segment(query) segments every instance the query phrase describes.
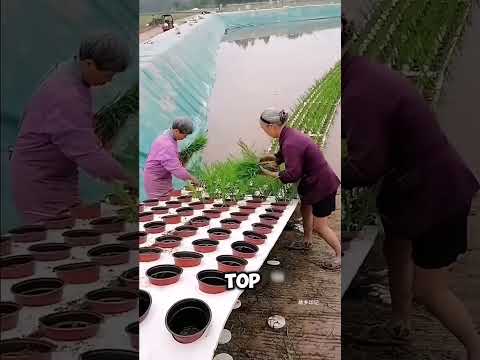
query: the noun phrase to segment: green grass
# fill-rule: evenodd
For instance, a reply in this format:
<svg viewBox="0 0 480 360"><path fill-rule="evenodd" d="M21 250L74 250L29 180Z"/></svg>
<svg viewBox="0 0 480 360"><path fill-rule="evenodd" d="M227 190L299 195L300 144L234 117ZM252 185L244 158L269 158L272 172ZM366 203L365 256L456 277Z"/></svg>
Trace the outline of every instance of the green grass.
<svg viewBox="0 0 480 360"><path fill-rule="evenodd" d="M193 155L202 151L206 148L207 142L207 135L203 133L197 136L192 142L185 147L183 149L180 153L180 160L181 160L183 164L187 164L190 159L191 159Z"/></svg>

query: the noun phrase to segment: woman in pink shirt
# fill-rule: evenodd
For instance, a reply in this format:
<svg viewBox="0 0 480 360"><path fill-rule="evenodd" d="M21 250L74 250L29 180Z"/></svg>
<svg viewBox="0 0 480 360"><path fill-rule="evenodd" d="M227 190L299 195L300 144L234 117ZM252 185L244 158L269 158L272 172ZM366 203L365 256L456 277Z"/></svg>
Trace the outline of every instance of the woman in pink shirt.
<svg viewBox="0 0 480 360"><path fill-rule="evenodd" d="M122 41L110 34L104 34L82 41L78 55L74 60L60 65L53 72L40 86L25 109L21 129L16 142L12 158L13 193L16 206L22 217L24 223L30 224L39 223L67 212L73 207L80 204L78 173L79 167L93 177L108 182L128 182L132 185L137 182L129 179L118 162L101 146L95 133L92 106L91 88L109 83L115 74L123 71L127 68L129 59L128 47Z"/></svg>
<svg viewBox="0 0 480 360"><path fill-rule="evenodd" d="M172 184L172 176L185 181L189 180L198 185L198 180L187 171L181 162L179 158L178 141L184 140L187 136L193 132L193 125L190 119L178 119L173 122L172 129L167 133L158 137L154 142L152 146L146 162L144 173L144 182L145 190L149 198L157 198L169 193L173 189Z"/></svg>

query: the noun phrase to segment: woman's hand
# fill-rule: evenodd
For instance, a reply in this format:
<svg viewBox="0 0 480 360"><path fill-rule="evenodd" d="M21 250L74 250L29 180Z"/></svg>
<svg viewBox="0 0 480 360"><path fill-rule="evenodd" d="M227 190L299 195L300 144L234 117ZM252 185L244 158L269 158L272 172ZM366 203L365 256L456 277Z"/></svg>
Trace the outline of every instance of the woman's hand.
<svg viewBox="0 0 480 360"><path fill-rule="evenodd" d="M265 169L264 167L260 165L260 168L263 174L267 176L268 176L275 178L279 178L279 172L276 172Z"/></svg>
<svg viewBox="0 0 480 360"><path fill-rule="evenodd" d="M276 161L276 159L275 155L271 154L268 154L260 158L260 162L262 163L263 162L267 162Z"/></svg>

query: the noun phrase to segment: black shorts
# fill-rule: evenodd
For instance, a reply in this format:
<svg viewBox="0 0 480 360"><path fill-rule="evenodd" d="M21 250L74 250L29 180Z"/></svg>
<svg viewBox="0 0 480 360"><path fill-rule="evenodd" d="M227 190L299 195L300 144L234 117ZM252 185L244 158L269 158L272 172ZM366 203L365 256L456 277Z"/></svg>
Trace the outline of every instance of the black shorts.
<svg viewBox="0 0 480 360"><path fill-rule="evenodd" d="M462 211L439 224L433 226L422 235L412 239L412 256L414 264L419 267L425 269L438 269L447 267L456 262L459 256L467 251L468 233L468 217L470 209ZM387 229L385 229L386 240L388 241L389 234Z"/></svg>
<svg viewBox="0 0 480 360"><path fill-rule="evenodd" d="M326 217L336 210L336 192L334 192L334 193L330 195L316 203L312 205L312 211L314 216L317 217Z"/></svg>

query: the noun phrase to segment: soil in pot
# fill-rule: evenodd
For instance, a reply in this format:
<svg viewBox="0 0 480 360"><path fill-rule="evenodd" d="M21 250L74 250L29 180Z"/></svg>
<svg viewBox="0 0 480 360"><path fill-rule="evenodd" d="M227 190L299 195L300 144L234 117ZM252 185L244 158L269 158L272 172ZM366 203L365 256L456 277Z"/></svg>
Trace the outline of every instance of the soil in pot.
<svg viewBox="0 0 480 360"><path fill-rule="evenodd" d="M78 229L76 230L69 230L62 233L63 238L66 243L71 246L84 246L95 245L101 242L101 234L99 231L88 229Z"/></svg>
<svg viewBox="0 0 480 360"><path fill-rule="evenodd" d="M158 205L159 203L159 199L148 199L143 201L143 205L149 207L154 207Z"/></svg>
<svg viewBox="0 0 480 360"><path fill-rule="evenodd" d="M177 215L167 215L162 217L162 221L163 221L167 224L177 224L181 222L181 215L175 214Z"/></svg>
<svg viewBox="0 0 480 360"><path fill-rule="evenodd" d="M177 252L173 254L174 262L175 260L175 265L183 268L188 267L192 267L200 265L200 264L202 260L203 256L201 253L186 251L180 251L182 252Z"/></svg>
<svg viewBox="0 0 480 360"><path fill-rule="evenodd" d="M5 257L0 259L0 278L5 279L14 279L26 277L33 275L35 270L35 263L33 255L17 255L13 256Z"/></svg>
<svg viewBox="0 0 480 360"><path fill-rule="evenodd" d="M189 220L187 224L198 228L208 226L210 222L210 218L205 216L197 216L199 217L195 217Z"/></svg>
<svg viewBox="0 0 480 360"><path fill-rule="evenodd" d="M263 202L266 201L266 197L264 196L258 196L254 195L253 197L252 195L252 199L259 202Z"/></svg>
<svg viewBox="0 0 480 360"><path fill-rule="evenodd" d="M23 281L15 284L11 287L11 291L14 295L15 301L19 304L26 306L43 306L58 303L62 299L64 283L61 279L53 278L36 278Z"/></svg>
<svg viewBox="0 0 480 360"><path fill-rule="evenodd" d="M40 330L44 336L50 339L58 341L78 341L93 337L97 334L100 325L104 319L102 315L93 312L85 311L62 311L44 316L39 319Z"/></svg>
<svg viewBox="0 0 480 360"><path fill-rule="evenodd" d="M185 226L180 226L175 228L174 235L177 236L184 238L192 236L196 234L198 230L198 228L193 226L187 225L183 225Z"/></svg>
<svg viewBox="0 0 480 360"><path fill-rule="evenodd" d="M58 266L53 269L56 273L57 277L63 280L67 284L86 284L95 282L99 280L100 266L95 262L80 262L76 263L65 264Z"/></svg>
<svg viewBox="0 0 480 360"><path fill-rule="evenodd" d="M272 214L278 217L281 217L283 213L283 210L281 209L268 208L265 210L267 214Z"/></svg>
<svg viewBox="0 0 480 360"><path fill-rule="evenodd" d="M265 242L267 237L263 234L258 233L253 231L246 231L243 233L244 237L244 241L257 245L260 245L264 243Z"/></svg>
<svg viewBox="0 0 480 360"><path fill-rule="evenodd" d="M227 204L223 203L215 203L217 204L213 204L212 209L217 210L223 212L228 211L230 207Z"/></svg>
<svg viewBox="0 0 480 360"><path fill-rule="evenodd" d="M141 322L147 317L152 301L152 299L150 295L147 291L140 289L139 292L139 322Z"/></svg>
<svg viewBox="0 0 480 360"><path fill-rule="evenodd" d="M212 228L207 231L209 235L209 238L213 240L225 240L229 238L231 234L231 230L220 228Z"/></svg>
<svg viewBox="0 0 480 360"><path fill-rule="evenodd" d="M129 324L125 329L126 333L129 335L131 346L135 349L139 350L139 323L137 320L136 322Z"/></svg>
<svg viewBox="0 0 480 360"><path fill-rule="evenodd" d="M209 209L211 210L205 210L203 211L203 215L211 219L214 218L219 218L221 215L221 211L217 210Z"/></svg>
<svg viewBox="0 0 480 360"><path fill-rule="evenodd" d="M102 265L106 265L106 266L123 264L129 262L130 253L130 249L128 246L121 244L108 244L104 245L101 245L93 248L88 251L87 254L91 259L93 261Z"/></svg>
<svg viewBox="0 0 480 360"><path fill-rule="evenodd" d="M18 322L19 313L21 309L21 305L14 302L0 302L0 331L6 331L12 329L16 327Z"/></svg>
<svg viewBox="0 0 480 360"><path fill-rule="evenodd" d="M251 258L255 256L259 249L255 244L253 244L243 241L238 241L233 243L232 243L231 247L233 251L233 255L236 256L243 258Z"/></svg>
<svg viewBox="0 0 480 360"><path fill-rule="evenodd" d="M169 208L165 206L155 206L157 207L152 207L151 210L154 214L161 215L167 214L169 212Z"/></svg>
<svg viewBox="0 0 480 360"><path fill-rule="evenodd" d="M139 244L142 244L146 242L147 234L147 232L143 231L134 231L136 232L131 232L118 236L117 239L118 242L127 245L131 250L135 250L138 249Z"/></svg>
<svg viewBox="0 0 480 360"><path fill-rule="evenodd" d="M233 206L234 206L238 203L233 199L226 199L222 202L230 207Z"/></svg>
<svg viewBox="0 0 480 360"><path fill-rule="evenodd" d="M183 299L172 306L168 311L166 315L166 326L169 332L171 333L175 340L181 343L191 343L199 339L210 325L212 314L211 310L207 304L203 301L198 299Z"/></svg>
<svg viewBox="0 0 480 360"><path fill-rule="evenodd" d="M150 234L154 234L163 233L165 230L166 226L166 222L164 221L153 221L144 225L145 232Z"/></svg>
<svg viewBox="0 0 480 360"><path fill-rule="evenodd" d="M183 207L176 209L176 213L182 216L192 216L194 213L194 208L192 207Z"/></svg>
<svg viewBox="0 0 480 360"><path fill-rule="evenodd" d="M240 221L246 221L248 219L249 215L248 213L242 212L232 212L230 214L232 218Z"/></svg>
<svg viewBox="0 0 480 360"><path fill-rule="evenodd" d="M79 360L139 360L139 354L137 351L133 351L120 349L96 349L98 350L93 350L85 352L81 354Z"/></svg>
<svg viewBox="0 0 480 360"><path fill-rule="evenodd" d="M66 259L70 257L71 246L65 243L43 243L39 244L32 245L27 249L33 256L36 261L56 261Z"/></svg>
<svg viewBox="0 0 480 360"><path fill-rule="evenodd" d="M140 222L144 222L153 221L154 217L154 213L151 211L146 211L148 212L143 212L139 213L139 220Z"/></svg>
<svg viewBox="0 0 480 360"><path fill-rule="evenodd" d="M233 218L226 218L228 219L223 219L220 221L222 229L230 229L228 230L234 229L238 229L241 225L241 221L237 219Z"/></svg>
<svg viewBox="0 0 480 360"><path fill-rule="evenodd" d="M56 348L56 345L48 341L30 338L14 338L0 341L0 353L3 360L52 360L52 354Z"/></svg>
<svg viewBox="0 0 480 360"><path fill-rule="evenodd" d="M31 242L42 241L46 239L47 230L46 227L39 225L27 225L8 230L11 237L14 242Z"/></svg>
<svg viewBox="0 0 480 360"><path fill-rule="evenodd" d="M158 265L150 268L145 272L150 282L155 285L162 286L170 285L176 283L180 278L183 271L181 267L174 265Z"/></svg>
<svg viewBox="0 0 480 360"><path fill-rule="evenodd" d="M207 197L203 197L201 201L205 204L213 204L214 200L213 198Z"/></svg>
<svg viewBox="0 0 480 360"><path fill-rule="evenodd" d="M219 271L226 272L243 272L245 268L245 267L248 263L248 261L243 258L238 257L230 255L221 255L216 258L218 266Z"/></svg>
<svg viewBox="0 0 480 360"><path fill-rule="evenodd" d="M239 206L239 208L240 212L250 214L254 213L256 210L256 208L251 206Z"/></svg>
<svg viewBox="0 0 480 360"><path fill-rule="evenodd" d="M194 245L194 249L196 252L205 253L210 253L216 251L219 241L215 240L207 239L197 239L192 242L193 247Z"/></svg>
<svg viewBox="0 0 480 360"><path fill-rule="evenodd" d="M123 272L120 276L119 279L121 284L125 286L130 290L138 290L139 286L139 267L137 266Z"/></svg>
<svg viewBox="0 0 480 360"><path fill-rule="evenodd" d="M199 285L199 289L203 292L210 294L217 294L226 291L227 281L223 272L216 270L204 270L197 273L197 278Z"/></svg>
<svg viewBox="0 0 480 360"><path fill-rule="evenodd" d="M199 201L195 202L192 202L187 205L190 207L191 207L196 210L201 210L205 208L205 204L203 202Z"/></svg>
<svg viewBox="0 0 480 360"><path fill-rule="evenodd" d="M91 310L103 314L115 314L130 311L136 307L138 296L136 291L132 291L112 288L103 288L88 292L85 297L87 304Z"/></svg>
<svg viewBox="0 0 480 360"><path fill-rule="evenodd" d="M274 226L262 223L255 223L251 225L253 226L252 227L255 232L262 234L268 234L272 232Z"/></svg>
<svg viewBox="0 0 480 360"><path fill-rule="evenodd" d="M91 221L90 224L94 230L96 230L102 233L110 233L123 232L125 227L125 222L124 218L117 216L109 216L107 217L102 217Z"/></svg>
<svg viewBox="0 0 480 360"><path fill-rule="evenodd" d="M2 235L0 241L0 256L5 256L10 254L11 253L12 245L12 240L11 236L7 235Z"/></svg>
<svg viewBox="0 0 480 360"><path fill-rule="evenodd" d="M181 207L181 204L183 204L179 201L171 200L173 201L168 201L165 203L168 208L177 208Z"/></svg>
<svg viewBox="0 0 480 360"><path fill-rule="evenodd" d="M261 223L269 225L273 225L277 223L279 219L279 217L275 215L271 214L261 214L259 217Z"/></svg>
<svg viewBox="0 0 480 360"><path fill-rule="evenodd" d="M45 221L45 227L48 229L61 229L70 228L74 227L75 223L75 221L74 217L70 216L60 216L58 217L49 219Z"/></svg>
<svg viewBox="0 0 480 360"><path fill-rule="evenodd" d="M145 247L139 249L139 260L142 262L148 262L155 261L159 259L161 255L162 249L153 247Z"/></svg>
<svg viewBox="0 0 480 360"><path fill-rule="evenodd" d="M177 236L169 235L165 236L163 236L155 238L155 245L156 247L165 248L173 248L177 247L181 244L182 238Z"/></svg>
<svg viewBox="0 0 480 360"><path fill-rule="evenodd" d="M192 201L192 196L188 195L177 196L177 201L179 201L183 203L187 203Z"/></svg>

